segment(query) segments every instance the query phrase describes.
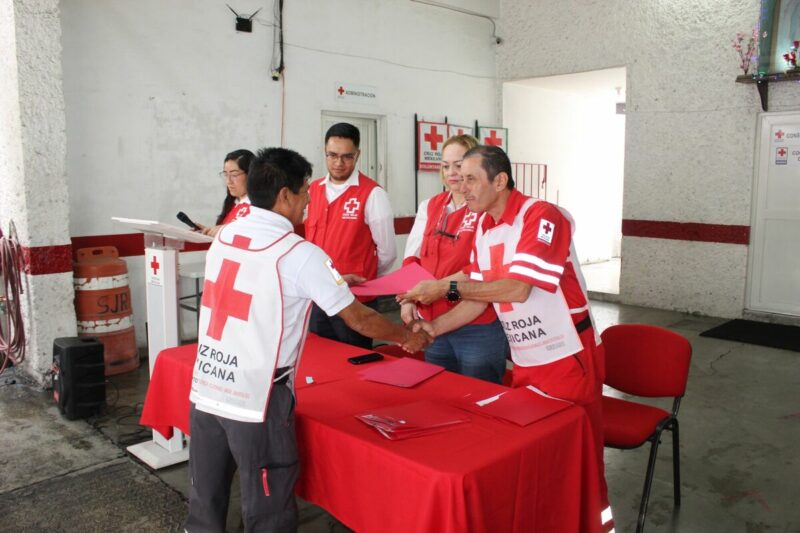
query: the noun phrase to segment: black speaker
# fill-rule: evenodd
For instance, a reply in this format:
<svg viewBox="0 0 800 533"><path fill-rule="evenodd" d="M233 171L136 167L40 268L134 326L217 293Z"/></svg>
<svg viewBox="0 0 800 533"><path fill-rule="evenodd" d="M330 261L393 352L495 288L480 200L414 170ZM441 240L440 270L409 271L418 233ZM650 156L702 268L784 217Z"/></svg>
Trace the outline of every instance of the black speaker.
<svg viewBox="0 0 800 533"><path fill-rule="evenodd" d="M63 337L54 340L53 351L53 396L61 414L70 420L88 417L98 412L105 403L106 397L104 359L104 346L96 337Z"/></svg>

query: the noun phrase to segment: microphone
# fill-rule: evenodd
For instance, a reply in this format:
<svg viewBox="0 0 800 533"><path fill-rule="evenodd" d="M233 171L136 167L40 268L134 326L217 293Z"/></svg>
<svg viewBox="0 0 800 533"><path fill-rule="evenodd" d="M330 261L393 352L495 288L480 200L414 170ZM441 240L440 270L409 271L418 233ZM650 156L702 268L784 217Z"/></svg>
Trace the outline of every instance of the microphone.
<svg viewBox="0 0 800 533"><path fill-rule="evenodd" d="M180 211L176 215L179 220L195 230L199 231L202 229L198 225L193 222L184 212Z"/></svg>

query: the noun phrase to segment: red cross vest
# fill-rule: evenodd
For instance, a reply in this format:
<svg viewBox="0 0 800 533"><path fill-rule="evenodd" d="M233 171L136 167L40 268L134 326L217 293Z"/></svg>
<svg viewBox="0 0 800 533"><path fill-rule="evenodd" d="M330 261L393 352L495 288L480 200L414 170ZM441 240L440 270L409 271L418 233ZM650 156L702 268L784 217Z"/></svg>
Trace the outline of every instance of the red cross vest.
<svg viewBox="0 0 800 533"><path fill-rule="evenodd" d="M376 278L378 265L377 248L365 219L365 212L367 200L373 189L380 185L363 174L359 173L357 186L350 186L332 203L328 203L326 196L326 186L323 178L315 180L309 188L310 200L307 217L304 223L306 239L323 249L332 260L336 270L343 274L357 274L369 280Z"/></svg>
<svg viewBox="0 0 800 533"><path fill-rule="evenodd" d="M251 237L247 235L234 235L232 242L223 242L221 231L210 248L206 259L205 282L198 328L198 353L193 373L190 398L200 410L233 420L258 423L264 421L283 334L283 300L278 271L278 262L304 239L293 233L287 233L273 242L250 250Z"/></svg>
<svg viewBox="0 0 800 533"><path fill-rule="evenodd" d="M451 193L443 192L429 199L427 210L427 221L420 250L419 264L438 279L444 278L461 270L470 263L470 255L475 235L479 214L469 210L465 204L461 207L448 214L447 207L451 201ZM417 304L420 315L427 320L431 320L453 309L453 305L443 298L428 305ZM496 320L496 314L490 305L478 318L470 322L474 324L486 324ZM403 263L415 262L416 258L409 257Z"/></svg>
<svg viewBox="0 0 800 533"><path fill-rule="evenodd" d="M240 202L234 205L229 211L224 218L221 225L227 224L239 218L243 218L249 214L251 204L248 202Z"/></svg>
<svg viewBox="0 0 800 533"><path fill-rule="evenodd" d="M520 303L493 303L494 307L503 327L509 343L514 364L527 367L547 364L565 358L582 350L583 346L574 325L566 299L560 285L553 294L533 285L527 301ZM512 224L500 224L485 231L479 226L476 236L477 261L481 272L492 271L490 248L502 244L503 255L502 260L503 266L511 264L522 233L524 216L530 207L539 200L530 198L521 207ZM574 247L571 242L568 260L578 265ZM472 272L471 279L483 279L482 275ZM570 215L562 210L563 214L572 222Z"/></svg>

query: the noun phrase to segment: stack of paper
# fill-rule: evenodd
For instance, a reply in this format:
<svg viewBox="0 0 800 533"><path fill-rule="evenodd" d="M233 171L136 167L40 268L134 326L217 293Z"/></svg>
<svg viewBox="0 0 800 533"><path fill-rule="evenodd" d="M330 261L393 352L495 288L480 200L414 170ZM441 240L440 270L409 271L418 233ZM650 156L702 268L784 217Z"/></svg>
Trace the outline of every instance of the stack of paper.
<svg viewBox="0 0 800 533"><path fill-rule="evenodd" d="M447 405L433 402L429 400L422 400L412 403L374 409L358 414L356 418L373 427L386 438L392 440L398 440L427 435L447 430L470 421L470 416L458 409Z"/></svg>
<svg viewBox="0 0 800 533"><path fill-rule="evenodd" d="M443 367L422 361L407 357L403 357L393 361L373 366L359 373L362 378L371 381L403 387L412 387L422 382L439 373L444 371Z"/></svg>
<svg viewBox="0 0 800 533"><path fill-rule="evenodd" d="M478 400L470 397L466 398L458 405L472 412L479 413L484 415L509 421L521 426L525 426L547 417L571 406L571 402L551 397L545 394L534 387L529 386L513 389L488 398Z"/></svg>

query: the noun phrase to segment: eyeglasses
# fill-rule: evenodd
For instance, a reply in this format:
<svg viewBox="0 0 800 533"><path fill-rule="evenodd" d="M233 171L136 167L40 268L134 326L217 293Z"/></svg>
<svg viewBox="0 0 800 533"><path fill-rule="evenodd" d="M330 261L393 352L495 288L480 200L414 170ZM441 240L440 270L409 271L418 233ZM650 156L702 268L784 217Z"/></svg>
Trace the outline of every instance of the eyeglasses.
<svg viewBox="0 0 800 533"><path fill-rule="evenodd" d="M243 170L239 170L228 172L222 171L218 174L221 179L226 180L232 180L237 179L242 176L246 174Z"/></svg>
<svg viewBox="0 0 800 533"><path fill-rule="evenodd" d="M447 221L449 214L447 207L447 205L445 205L442 210L439 220L437 224L435 233L444 237L454 240L458 240L458 234L453 234L446 231L447 225Z"/></svg>
<svg viewBox="0 0 800 533"><path fill-rule="evenodd" d="M346 163L351 163L357 158L357 153L338 154L330 152L326 152L325 156L328 160L333 161L340 161Z"/></svg>

